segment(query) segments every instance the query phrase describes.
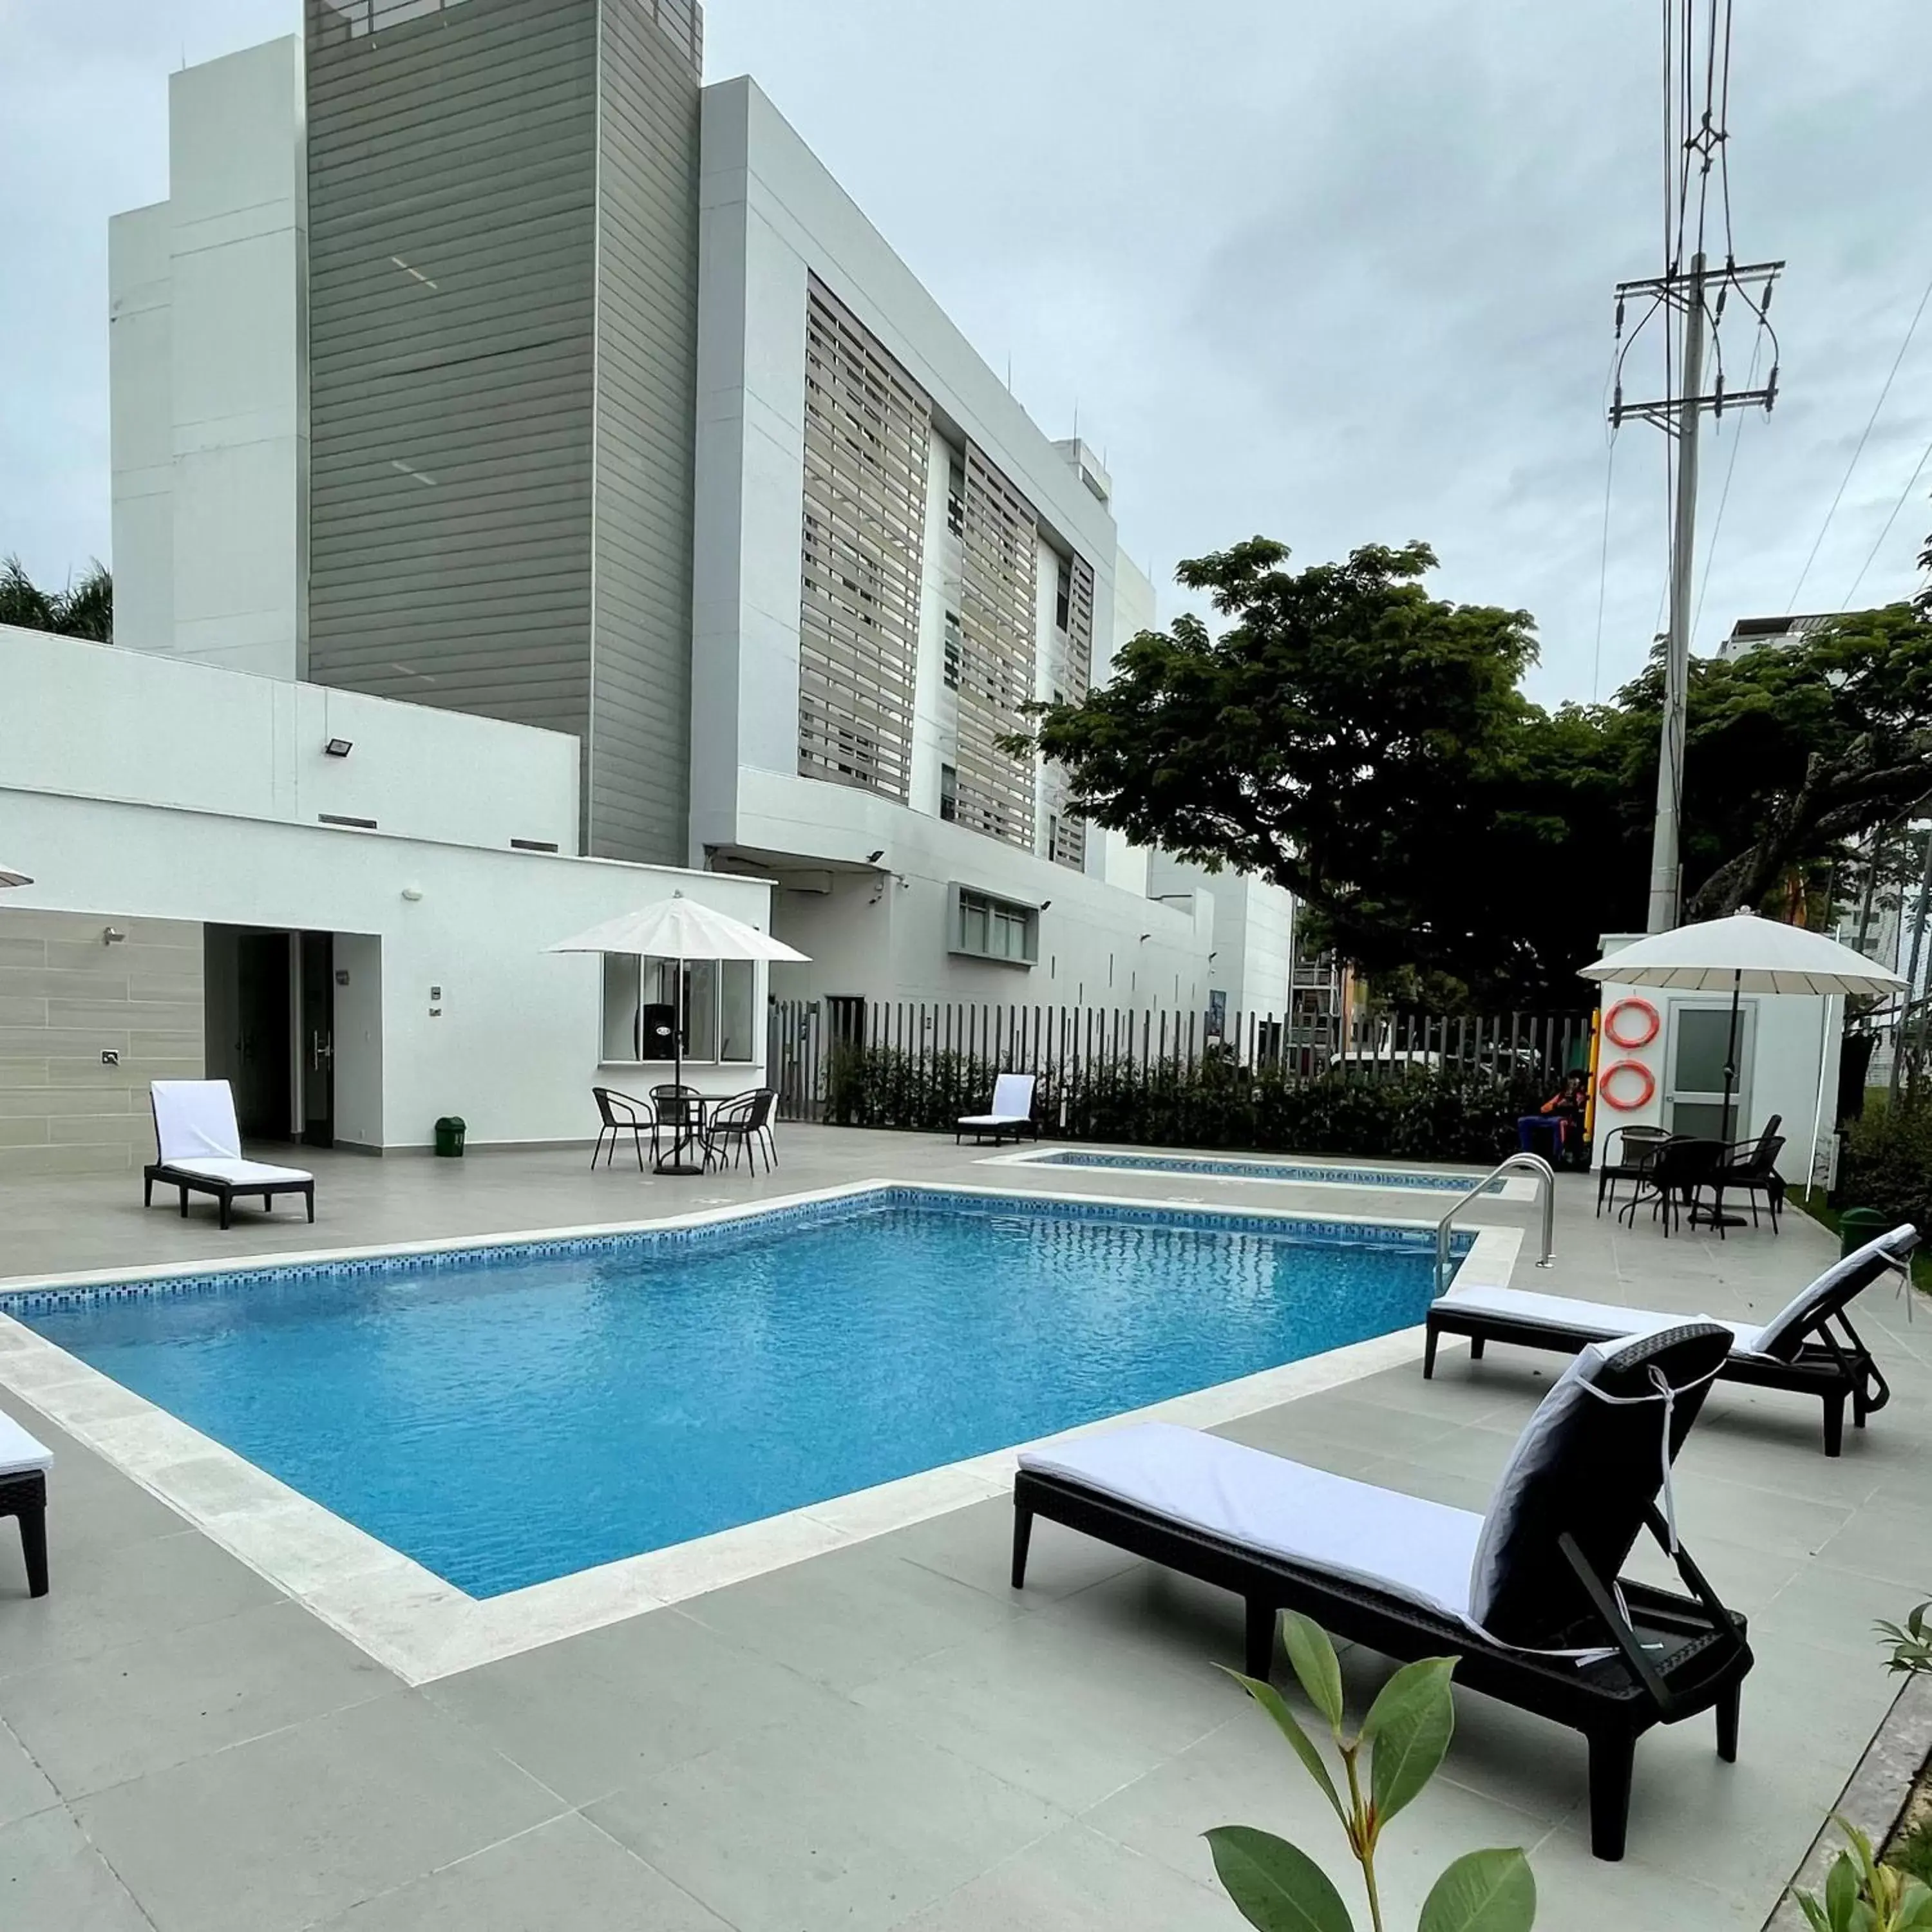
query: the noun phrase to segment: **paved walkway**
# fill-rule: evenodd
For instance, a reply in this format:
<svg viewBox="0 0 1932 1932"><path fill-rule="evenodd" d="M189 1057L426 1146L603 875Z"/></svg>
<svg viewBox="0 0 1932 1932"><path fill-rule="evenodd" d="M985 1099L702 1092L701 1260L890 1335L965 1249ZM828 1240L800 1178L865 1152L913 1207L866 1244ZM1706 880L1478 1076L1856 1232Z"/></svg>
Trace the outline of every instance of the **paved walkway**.
<svg viewBox="0 0 1932 1932"><path fill-rule="evenodd" d="M1009 1508L986 1502L460 1676L410 1690L89 1451L57 1438L51 1597L27 1600L16 1546L0 1528L0 1925L11 1932L574 1931L1012 1928L1021 1932L1224 1932L1238 1921L1214 1886L1201 1832L1235 1820L1288 1832L1347 1878L1340 1837L1264 1721L1210 1664L1240 1660L1238 1605L1042 1522L1025 1593L1005 1587ZM1891 1700L1869 1626L1932 1589L1932 1326L1910 1328L1888 1293L1862 1313L1898 1394L1836 1463L1821 1455L1815 1404L1718 1389L1679 1466L1683 1532L1720 1591L1750 1615L1760 1664L1746 1688L1741 1762L1719 1765L1708 1719L1652 1735L1640 1748L1629 1858L1612 1868L1588 1856L1581 1741L1471 1696L1442 1781L1390 1831L1385 1886L1390 1926L1408 1925L1436 1870L1474 1845L1520 1843L1531 1851L1548 1928L1760 1928ZM625 1220L872 1175L1429 1217L1422 1198L986 1168L938 1140L792 1130L776 1178L674 1183L585 1172L581 1154L323 1162L316 1229L282 1214L219 1237L209 1217L142 1214L124 1180L0 1189L5 1271L16 1274ZM1494 1348L1480 1365L1454 1349L1430 1385L1407 1367L1231 1424L1224 1432L1346 1472L1478 1508L1554 1361ZM1589 1182L1562 1184L1557 1270L1538 1275L1526 1242L1518 1285L1761 1319L1833 1252L1817 1228L1670 1240L1591 1220ZM1352 1652L1351 1688L1365 1699L1385 1666ZM1522 1221L1522 1208L1484 1203L1478 1217ZM22 1403L0 1405L58 1438Z"/></svg>

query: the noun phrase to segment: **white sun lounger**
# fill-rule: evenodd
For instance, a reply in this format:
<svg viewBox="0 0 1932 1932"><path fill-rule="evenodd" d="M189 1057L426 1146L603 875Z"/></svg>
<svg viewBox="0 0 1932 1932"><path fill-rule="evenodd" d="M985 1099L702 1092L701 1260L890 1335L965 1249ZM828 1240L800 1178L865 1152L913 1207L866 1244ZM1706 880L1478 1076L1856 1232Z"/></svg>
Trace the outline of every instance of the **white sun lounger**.
<svg viewBox="0 0 1932 1932"><path fill-rule="evenodd" d="M1888 1272L1908 1268L1919 1236L1908 1222L1840 1259L1801 1292L1767 1324L1720 1322L1734 1336L1723 1378L1745 1384L1817 1395L1823 1403L1826 1454L1835 1456L1841 1451L1844 1407L1849 1399L1858 1428L1888 1400L1890 1391L1882 1375L1848 1317L1849 1304ZM1424 1374L1432 1376L1438 1339L1443 1334L1468 1336L1476 1360L1491 1340L1572 1353L1589 1343L1657 1331L1682 1321L1681 1316L1499 1287L1459 1289L1435 1303L1427 1312Z"/></svg>
<svg viewBox="0 0 1932 1932"><path fill-rule="evenodd" d="M1030 1133L1037 1139L1039 1130L1032 1117L1036 1082L1034 1075L1010 1072L998 1075L989 1111L984 1114L961 1118L956 1124L956 1144L966 1132L973 1132L977 1142L990 1137L996 1145L1006 1135L1017 1139L1022 1133Z"/></svg>
<svg viewBox="0 0 1932 1932"><path fill-rule="evenodd" d="M1024 1587L1033 1520L1039 1515L1242 1596L1246 1606L1246 1670L1256 1678L1269 1675L1279 1612L1301 1611L1340 1636L1400 1660L1454 1654L1457 1684L1582 1731L1589 1741L1592 1849L1606 1859L1622 1856L1636 1740L1650 1727L1714 1709L1720 1757L1736 1757L1741 1684L1753 1664L1743 1618L1724 1606L1675 1538L1666 1476L1727 1346L1720 1325L1696 1321L1579 1355L1550 1390L1521 1436L1481 1516L1324 1472L1222 1438L1162 1424L1142 1424L1022 1452L1014 1491L1013 1587ZM1621 1574L1639 1535L1646 1529L1673 1558L1689 1595L1651 1588Z"/></svg>
<svg viewBox="0 0 1932 1932"><path fill-rule="evenodd" d="M0 1516L10 1515L17 1518L30 1596L38 1598L47 1594L49 1586L45 1524L46 1476L53 1462L52 1453L10 1418L0 1412Z"/></svg>
<svg viewBox="0 0 1932 1932"><path fill-rule="evenodd" d="M151 1082L151 1100L157 1138L158 1160L144 1168L144 1205L151 1205L155 1183L178 1190L181 1215L186 1216L190 1192L211 1194L218 1200L221 1228L230 1227L234 1197L260 1197L266 1210L277 1193L300 1193L305 1199L309 1222L314 1221L314 1176L307 1172L244 1159L232 1090L227 1080L163 1081Z"/></svg>

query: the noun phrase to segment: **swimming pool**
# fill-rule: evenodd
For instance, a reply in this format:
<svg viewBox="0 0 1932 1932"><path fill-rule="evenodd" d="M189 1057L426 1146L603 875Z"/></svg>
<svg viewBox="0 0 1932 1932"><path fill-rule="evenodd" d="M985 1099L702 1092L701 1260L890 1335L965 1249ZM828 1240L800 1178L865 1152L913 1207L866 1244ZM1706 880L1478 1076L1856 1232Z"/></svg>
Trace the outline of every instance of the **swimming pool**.
<svg viewBox="0 0 1932 1932"><path fill-rule="evenodd" d="M1260 1180L1315 1185L1404 1189L1443 1193L1462 1193L1484 1178L1480 1172L1350 1166L1291 1159L1205 1158L1176 1153L1130 1154L1056 1148L1010 1157L1012 1164L1089 1169L1106 1169L1215 1178ZM1490 1183L1486 1192L1505 1192L1507 1182L1499 1179Z"/></svg>
<svg viewBox="0 0 1932 1932"><path fill-rule="evenodd" d="M28 1327L474 1597L489 1597L1004 1447L1413 1324L1431 1298L1432 1238L1414 1228L885 1187L862 1194L692 1227L16 1294L0 1304Z"/></svg>

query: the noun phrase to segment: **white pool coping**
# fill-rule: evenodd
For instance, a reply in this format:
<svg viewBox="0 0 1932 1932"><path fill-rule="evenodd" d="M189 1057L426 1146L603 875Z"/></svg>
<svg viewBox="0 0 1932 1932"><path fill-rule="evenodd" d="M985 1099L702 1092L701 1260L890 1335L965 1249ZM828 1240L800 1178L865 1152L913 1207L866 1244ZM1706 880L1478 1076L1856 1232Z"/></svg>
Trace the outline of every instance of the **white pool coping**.
<svg viewBox="0 0 1932 1932"><path fill-rule="evenodd" d="M980 1156L979 1166L1027 1168L1051 1173L1132 1174L1156 1179L1241 1186L1281 1186L1358 1193L1385 1190L1427 1195L1449 1205L1445 1188L1421 1185L1426 1180L1462 1182L1472 1189L1490 1178L1489 1171L1310 1156L1305 1162L1288 1157L1257 1154L1194 1155L1180 1150L1096 1147L1077 1148L1035 1146L1026 1149ZM1516 1202L1534 1199L1538 1188L1534 1178L1512 1172L1485 1199ZM1209 1171L1215 1160L1272 1164L1284 1170L1273 1174L1225 1174ZM1376 1177L1371 1180L1321 1180L1293 1171L1300 1166L1312 1172L1337 1166ZM1127 1168L1082 1163L1080 1154L1127 1155L1148 1164Z"/></svg>
<svg viewBox="0 0 1932 1932"><path fill-rule="evenodd" d="M2 1312L0 1316L0 1384L105 1460L408 1684L419 1685L863 1541L964 1505L1008 1494L1022 1451L1131 1422L1158 1420L1207 1428L1419 1359L1422 1328L1416 1326L1077 1427L490 1598L476 1599ZM250 1256L230 1261L0 1280L6 1294L691 1227L890 1189L1249 1216L1251 1212L1154 1197L1047 1193L940 1183L876 1179L661 1219L432 1241ZM1456 1276L1462 1286L1508 1286L1523 1238L1517 1228L1481 1227ZM1358 1215L1337 1217L1268 1209L1264 1217L1287 1222L1332 1220L1432 1231L1434 1223ZM50 1481L50 1507L60 1508L58 1469Z"/></svg>

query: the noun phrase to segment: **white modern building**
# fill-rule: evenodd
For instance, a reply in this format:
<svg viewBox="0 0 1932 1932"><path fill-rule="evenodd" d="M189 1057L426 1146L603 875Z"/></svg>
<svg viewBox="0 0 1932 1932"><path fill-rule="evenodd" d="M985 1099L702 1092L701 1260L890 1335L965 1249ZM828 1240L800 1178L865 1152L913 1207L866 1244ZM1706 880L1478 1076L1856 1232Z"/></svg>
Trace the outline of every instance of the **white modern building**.
<svg viewBox="0 0 1932 1932"><path fill-rule="evenodd" d="M1201 882L1164 896L1150 889L1147 857L1102 837L1066 809L1060 776L1000 741L1025 726L1028 703L1082 694L1124 637L1152 621L1150 589L1120 553L1108 476L1090 448L1048 440L754 84L743 78L707 88L703 96L691 838L694 859L776 879L775 930L814 958L778 982L836 998L1205 1007L1216 941L1216 899Z"/></svg>
<svg viewBox="0 0 1932 1932"><path fill-rule="evenodd" d="M1092 448L1043 434L753 82L701 86L701 16L689 0L304 0L304 33L172 75L168 199L116 218L109 238L116 645L16 644L25 676L0 721L0 830L40 883L0 910L0 933L49 975L50 954L118 926L200 962L167 1027L125 1026L121 1066L230 1071L258 1122L377 1148L419 1146L449 1112L486 1142L584 1136L592 1078L635 1087L640 1012L665 1002L670 968L538 958L524 935L554 938L673 888L701 892L809 954L810 966L699 974L687 1051L713 1090L758 1084L770 998L838 1006L844 1037L872 1003L948 1000L1215 1015L1286 1012L1292 909L1278 890L1180 867L1080 822L1058 773L1005 746L1034 700L1077 697L1156 613L1152 587L1120 550L1111 478ZM62 1007L132 1003L131 976L99 968L108 998L0 986L52 1040ZM75 1036L0 1055L76 1074L112 1048ZM41 1138L14 1165L78 1161L52 1106Z"/></svg>
<svg viewBox="0 0 1932 1932"><path fill-rule="evenodd" d="M639 1009L667 997L668 964L619 962L547 952L546 946L678 891L768 930L772 892L764 881L577 856L579 746L572 736L1 626L8 700L0 709L0 835L34 882L0 903L0 1176L129 1168L152 1157L146 1086L154 1078L229 1078L245 1134L388 1153L427 1148L439 1117L458 1115L481 1145L588 1140L596 1131L593 1085L642 1091L670 1069L639 1058ZM698 962L686 968L686 1082L712 1095L764 1084L766 970L742 962Z"/></svg>

